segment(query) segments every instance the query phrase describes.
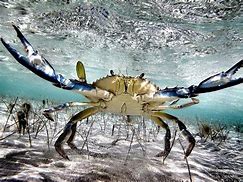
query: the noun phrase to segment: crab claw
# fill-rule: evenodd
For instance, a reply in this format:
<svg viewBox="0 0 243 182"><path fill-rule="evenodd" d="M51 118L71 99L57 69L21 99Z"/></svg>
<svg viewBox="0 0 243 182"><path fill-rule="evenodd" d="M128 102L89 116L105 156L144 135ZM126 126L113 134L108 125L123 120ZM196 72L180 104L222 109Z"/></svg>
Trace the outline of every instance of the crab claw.
<svg viewBox="0 0 243 182"><path fill-rule="evenodd" d="M234 74L241 68L243 67L243 60L241 60L233 66L228 70L227 71L216 74L202 81L198 86L194 85L191 86L187 88L183 87L166 88L162 90L155 94L157 94L161 97L167 97L182 98L186 98L195 97L202 93L212 92L215 91L223 89L229 87L237 85L241 83L243 83L243 78L233 78Z"/></svg>
<svg viewBox="0 0 243 182"><path fill-rule="evenodd" d="M233 78L233 76L242 66L243 68L243 60L241 60L233 66L228 70L226 72L222 72L212 76L208 78L201 82L198 86L194 86L194 88L192 89L195 94L203 93L208 92L216 91L222 89L243 83L243 78Z"/></svg>
<svg viewBox="0 0 243 182"><path fill-rule="evenodd" d="M25 50L28 54L28 56L34 53L36 53L38 52L34 50L32 46L23 35L17 27L18 26L12 25L14 28L17 34L17 36L21 41L24 46Z"/></svg>
<svg viewBox="0 0 243 182"><path fill-rule="evenodd" d="M1 42L17 61L28 69L42 78L48 81L52 82L53 85L64 89L70 90L81 91L79 92L88 91L95 89L90 84L84 83L76 80L68 79L64 78L61 74L56 74L55 70L54 69L48 61L35 50L29 42L15 25L13 25L18 37L22 43L27 54L26 56L25 56L20 53L3 39L4 38L1 38Z"/></svg>
<svg viewBox="0 0 243 182"><path fill-rule="evenodd" d="M59 84L62 83L64 78L60 75L56 74L54 69L53 68L46 59L38 54L38 53L27 40L20 31L14 24L13 26L14 28L17 33L17 36L21 41L27 54L27 56L25 56L21 54L14 48L9 44L5 42L6 41L2 38L1 37L1 41L6 48L18 62L39 76L55 84Z"/></svg>

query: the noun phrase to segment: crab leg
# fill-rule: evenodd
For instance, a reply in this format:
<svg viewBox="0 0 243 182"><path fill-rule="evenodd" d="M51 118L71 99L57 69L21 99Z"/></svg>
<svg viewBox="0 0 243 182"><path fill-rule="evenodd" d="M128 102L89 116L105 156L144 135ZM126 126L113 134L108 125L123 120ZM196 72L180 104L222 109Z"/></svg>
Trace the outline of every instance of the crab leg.
<svg viewBox="0 0 243 182"><path fill-rule="evenodd" d="M57 84L61 81L61 77L58 78L53 68L46 59L38 54L38 53L27 40L20 31L14 24L13 26L17 34L17 36L21 41L23 45L25 50L27 53L27 57L21 54L9 44L5 42L3 38L1 38L1 40L3 44L16 60L21 64L36 74L44 79L45 79L55 84Z"/></svg>
<svg viewBox="0 0 243 182"><path fill-rule="evenodd" d="M68 103L64 103L54 107L52 107L48 109L43 110L43 113L42 114L48 119L54 121L53 117L51 113L58 111L60 111L64 109L69 107L84 106L100 106L100 103L90 102L66 102Z"/></svg>
<svg viewBox="0 0 243 182"><path fill-rule="evenodd" d="M170 108L175 109L180 109L194 105L199 103L199 99L193 98L190 99L193 101L189 102L185 103L186 104L178 105L173 105L169 106Z"/></svg>
<svg viewBox="0 0 243 182"><path fill-rule="evenodd" d="M193 92L196 94L208 92L210 92L222 89L243 83L243 78L233 78L233 76L242 66L243 68L243 60L241 60L233 66L228 70L226 72L222 72L212 76L208 78L203 81L197 86L193 89Z"/></svg>
<svg viewBox="0 0 243 182"><path fill-rule="evenodd" d="M190 99L193 101L189 102L185 103L186 104L176 105L168 105L162 106L164 105L153 107L149 107L148 105L148 109L152 111L159 111L167 109L180 109L194 105L199 103L199 99L193 98Z"/></svg>
<svg viewBox="0 0 243 182"><path fill-rule="evenodd" d="M187 130L186 126L184 125L182 121L181 121L176 117L166 113L158 112L153 112L153 116L156 116L162 119L167 120L171 120L173 121L178 125L179 129L181 132L183 136L188 142L189 144L185 152L185 157L188 157L193 149L195 145L195 140L191 133Z"/></svg>
<svg viewBox="0 0 243 182"><path fill-rule="evenodd" d="M72 149L77 149L77 148L73 143L73 141L75 137L76 132L77 122L82 120L92 115L93 115L99 111L99 107L90 107L92 108L88 108L80 112L73 116L70 120L66 125L63 132L58 138L55 143L55 148L58 153L64 158L69 160L69 158L65 152L63 148L63 144L66 142Z"/></svg>
<svg viewBox="0 0 243 182"><path fill-rule="evenodd" d="M153 121L159 126L165 129L166 131L166 133L164 139L164 151L163 151L156 155L158 157L159 157L163 156L164 158L165 159L168 154L169 154L171 149L170 146L171 133L169 127L160 117L154 116L150 116L150 119Z"/></svg>
<svg viewBox="0 0 243 182"><path fill-rule="evenodd" d="M179 98L188 98L195 97L202 93L212 92L243 83L243 78L239 77L240 78L233 78L234 74L241 68L243 67L243 60L241 60L233 66L228 70L224 72L219 73L208 78L204 80L199 84L197 85L193 85L189 87L181 87L167 88L159 90L154 94L153 99L154 100L163 102L166 101L175 100Z"/></svg>
<svg viewBox="0 0 243 182"><path fill-rule="evenodd" d="M42 112L49 113L50 113L62 110L69 107L84 106L100 106L100 103L90 102L66 102L68 103L64 103L54 107L48 108L50 109L46 109Z"/></svg>
<svg viewBox="0 0 243 182"><path fill-rule="evenodd" d="M94 97L94 94L97 99L107 99L109 100L111 96L109 92L98 90L93 86L90 84L86 83L86 78L84 69L82 66L81 62L78 62L77 67L78 72L79 80L69 79L64 78L61 74L57 74L56 72L49 62L35 50L32 46L20 31L14 24L13 26L17 34L17 36L21 41L27 54L27 56L25 56L20 53L3 39L4 38L1 38L1 42L17 61L28 69L42 78L50 82L57 87L69 90L72 90L82 94L85 96L89 96Z"/></svg>

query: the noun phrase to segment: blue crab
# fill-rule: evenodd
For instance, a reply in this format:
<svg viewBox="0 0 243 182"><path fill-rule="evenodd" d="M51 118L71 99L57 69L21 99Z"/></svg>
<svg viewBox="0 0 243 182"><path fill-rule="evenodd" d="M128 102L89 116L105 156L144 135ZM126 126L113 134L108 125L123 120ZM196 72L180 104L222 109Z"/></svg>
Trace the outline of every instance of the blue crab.
<svg viewBox="0 0 243 182"><path fill-rule="evenodd" d="M46 109L43 113L48 116L48 114L68 107L81 106L89 106L75 115L67 123L62 133L55 142L55 149L64 159L69 159L63 147L65 142L73 149L78 149L73 142L75 137L77 122L85 119L86 118L99 112L107 112L125 115L127 116L134 115L143 116L150 119L166 131L164 139L164 151L160 152L157 156L166 156L170 153L171 147L170 138L171 140L171 133L168 125L165 121L172 121L177 124L180 131L188 143L185 153L185 157L188 157L192 151L195 145L195 139L184 124L175 116L165 113L166 109L180 109L200 103L196 97L200 94L215 91L236 85L243 82L243 78L233 78L233 76L243 65L243 60L240 61L233 66L228 70L209 77L197 85L193 85L188 87L177 87L161 89L144 77L143 73L138 76L126 76L116 74L111 70L109 75L99 79L91 84L86 82L86 75L84 67L81 62L77 62L76 69L78 79L65 79L62 75L57 73L48 61L36 51L15 25L13 25L18 37L24 46L27 56L21 54L2 38L1 41L6 48L18 62L42 78L50 82L55 86L64 89L73 91L83 95L90 101L88 102L68 102L52 108ZM176 104L179 99L187 99L191 99L190 101L180 105Z"/></svg>

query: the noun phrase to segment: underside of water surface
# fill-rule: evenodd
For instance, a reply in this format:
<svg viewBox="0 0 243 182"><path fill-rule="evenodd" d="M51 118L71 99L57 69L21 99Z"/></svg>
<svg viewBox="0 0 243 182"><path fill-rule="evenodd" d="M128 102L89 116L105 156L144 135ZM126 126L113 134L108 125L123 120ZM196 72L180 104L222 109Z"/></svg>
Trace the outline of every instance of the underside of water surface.
<svg viewBox="0 0 243 182"><path fill-rule="evenodd" d="M11 25L16 24L32 44L52 65L58 72L69 78L76 78L75 64L78 60L82 61L86 68L87 80L91 83L97 79L107 75L111 69L118 74L137 76L144 72L146 77L161 88L179 86L187 87L191 85L196 85L209 76L226 70L243 58L243 18L242 13L243 9L241 0L200 0L193 1L175 0L171 1L161 0L146 0L136 1L115 0L111 1L105 0L72 0L68 1L44 0L27 1L4 0L0 2L0 36L11 43L14 47L24 53L23 49ZM88 101L83 96L54 87L49 83L35 75L17 63L4 47L0 44L0 96L5 97L19 97L37 100L48 99L60 103L68 101ZM189 108L175 111L167 111L179 117L193 120L197 119L228 123L235 122L242 122L243 104L243 84L233 87L215 92L202 94L198 97L200 103ZM236 77L243 77L243 69L237 72Z"/></svg>

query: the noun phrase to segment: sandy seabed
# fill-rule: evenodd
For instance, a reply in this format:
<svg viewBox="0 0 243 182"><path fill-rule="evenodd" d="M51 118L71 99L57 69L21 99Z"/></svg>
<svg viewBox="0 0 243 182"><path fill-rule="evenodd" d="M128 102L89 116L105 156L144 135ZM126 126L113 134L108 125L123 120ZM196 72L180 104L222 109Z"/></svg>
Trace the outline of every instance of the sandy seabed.
<svg viewBox="0 0 243 182"><path fill-rule="evenodd" d="M79 124L77 135L74 143L78 146L79 150L75 151L66 146L64 147L71 160L70 161L62 159L56 152L53 145L68 120L72 114L79 111L75 109L65 110L54 115L55 121L49 121L40 113L41 103L36 102L33 106L32 112L29 123L30 129L30 135L19 135L17 131L17 127L14 120L21 101L20 101L13 110L13 114L9 115L6 102L0 104L0 126L1 130L0 135L0 181L29 181L33 182L46 181L50 182L73 181L81 181L85 182L100 181L134 181L149 182L165 181L169 182L186 181L190 181L188 170L181 146L179 142L180 137L176 137L174 145L170 154L163 164L161 157L155 157L155 155L163 150L164 140L163 141L164 132L162 129L158 134L156 126L149 121L145 121L141 118L132 118L132 124L127 124L125 117L118 116L107 114L98 114ZM197 143L192 153L188 158L192 181L223 181L232 182L243 181L243 133L230 131L225 142L220 143L209 140L206 141L197 135L197 126L193 126L186 122L189 129L195 136ZM6 132L2 132L6 124ZM186 141L182 143L186 147ZM172 124L172 135L174 126ZM31 137L31 148L29 139ZM7 125L6 122L9 116Z"/></svg>

